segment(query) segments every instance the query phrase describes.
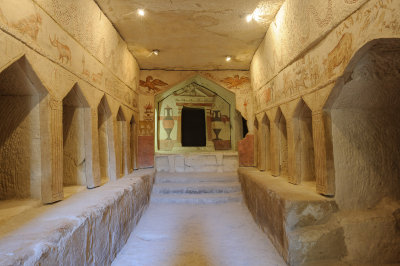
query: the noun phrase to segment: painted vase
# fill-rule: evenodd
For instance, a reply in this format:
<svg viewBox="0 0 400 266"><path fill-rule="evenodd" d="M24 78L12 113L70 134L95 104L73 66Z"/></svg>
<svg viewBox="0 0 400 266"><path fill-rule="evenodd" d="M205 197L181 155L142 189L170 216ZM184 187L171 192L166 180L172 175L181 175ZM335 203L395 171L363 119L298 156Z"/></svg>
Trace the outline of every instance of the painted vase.
<svg viewBox="0 0 400 266"><path fill-rule="evenodd" d="M170 135L174 126L174 120L172 114L172 108L168 106L164 109L164 117L162 123L163 127L166 132L168 136L166 140L171 140Z"/></svg>
<svg viewBox="0 0 400 266"><path fill-rule="evenodd" d="M213 114L212 113L211 125L212 123L212 128L216 136L217 137L213 140L220 140L219 135L222 129L223 125L222 119L221 118L221 114L220 110L212 110Z"/></svg>

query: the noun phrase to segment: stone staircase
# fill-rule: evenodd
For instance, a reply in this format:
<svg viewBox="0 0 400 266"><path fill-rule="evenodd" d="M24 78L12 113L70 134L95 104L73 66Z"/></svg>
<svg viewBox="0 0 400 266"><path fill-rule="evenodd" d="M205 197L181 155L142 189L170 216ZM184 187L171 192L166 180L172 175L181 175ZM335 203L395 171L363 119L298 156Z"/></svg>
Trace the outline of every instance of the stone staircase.
<svg viewBox="0 0 400 266"><path fill-rule="evenodd" d="M161 203L175 203L198 204L211 204L231 202L242 202L242 197L241 188L237 173L233 172L213 173L214 172L202 173L197 172L193 173L177 173L157 172L152 194L151 199L152 202Z"/></svg>

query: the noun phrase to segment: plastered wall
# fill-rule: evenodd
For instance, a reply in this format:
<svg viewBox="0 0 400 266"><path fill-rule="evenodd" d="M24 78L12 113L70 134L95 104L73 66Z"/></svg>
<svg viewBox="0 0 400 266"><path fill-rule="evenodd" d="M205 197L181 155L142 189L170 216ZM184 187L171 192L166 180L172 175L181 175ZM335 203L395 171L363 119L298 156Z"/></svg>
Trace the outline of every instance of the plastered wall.
<svg viewBox="0 0 400 266"><path fill-rule="evenodd" d="M154 95L164 92L178 84L195 76L199 75L213 82L230 91L235 93L236 99L236 108L246 120L253 115L253 100L251 96L251 87L249 73L248 71L174 71L152 70L142 70L140 73L139 90L139 107L140 111L139 132L139 165L146 167L153 165L154 141ZM249 130L251 133L253 129L252 124L248 122Z"/></svg>

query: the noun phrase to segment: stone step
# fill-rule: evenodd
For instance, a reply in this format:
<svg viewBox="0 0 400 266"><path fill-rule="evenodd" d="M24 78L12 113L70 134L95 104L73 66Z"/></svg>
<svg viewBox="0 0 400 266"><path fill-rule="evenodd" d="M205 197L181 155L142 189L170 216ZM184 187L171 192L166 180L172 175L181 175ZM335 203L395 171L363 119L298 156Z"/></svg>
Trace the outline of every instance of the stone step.
<svg viewBox="0 0 400 266"><path fill-rule="evenodd" d="M232 193L219 193L197 194L181 194L177 195L175 194L152 194L151 198L151 202L155 203L159 203L192 204L215 204L233 202L242 202L242 194L239 192L234 192Z"/></svg>
<svg viewBox="0 0 400 266"><path fill-rule="evenodd" d="M238 177L237 172L213 173L176 173L158 172L156 175L155 183L190 183L213 182L238 182Z"/></svg>
<svg viewBox="0 0 400 266"><path fill-rule="evenodd" d="M240 192L241 190L240 183L236 181L237 182L204 182L195 184L189 183L158 183L153 186L153 193L158 194L192 194L215 193L225 193Z"/></svg>

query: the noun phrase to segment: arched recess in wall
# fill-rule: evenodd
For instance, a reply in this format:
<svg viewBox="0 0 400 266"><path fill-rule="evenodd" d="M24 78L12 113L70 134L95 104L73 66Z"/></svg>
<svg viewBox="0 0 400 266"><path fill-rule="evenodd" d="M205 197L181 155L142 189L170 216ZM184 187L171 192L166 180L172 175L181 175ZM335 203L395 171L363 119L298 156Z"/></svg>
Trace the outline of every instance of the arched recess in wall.
<svg viewBox="0 0 400 266"><path fill-rule="evenodd" d="M299 184L303 182L315 181L314 150L313 136L312 121L312 111L304 101L305 100L301 99L295 109L293 116L293 121L294 146L295 154L295 176L292 180L295 184Z"/></svg>
<svg viewBox="0 0 400 266"><path fill-rule="evenodd" d="M138 142L138 126L136 122L138 120L136 120L134 115L132 115L129 125L130 127L130 139L129 143L130 147L130 171L133 171L134 169L138 169L137 164L137 149L138 145L137 140Z"/></svg>
<svg viewBox="0 0 400 266"><path fill-rule="evenodd" d="M89 139L91 136L91 112L90 107L81 89L77 83L74 86L64 98L62 102L63 106L63 117L62 121L63 131L63 187L76 186L86 186L89 179L93 179L93 175L90 162L89 164L88 158L91 158L90 153L92 152ZM68 194L71 192L64 192Z"/></svg>
<svg viewBox="0 0 400 266"><path fill-rule="evenodd" d="M46 132L48 122L42 114L47 111L47 104L48 92L35 73L25 56L9 65L1 71L0 76L0 167L0 200L4 200L18 198L33 198L37 199L52 198L48 195L45 195L46 191L52 193L50 183L42 179L46 178L42 160L45 156L46 150L51 148L47 141L44 140L42 134ZM42 184L47 184L48 186L43 187Z"/></svg>
<svg viewBox="0 0 400 266"><path fill-rule="evenodd" d="M277 111L274 122L277 130L276 142L278 155L279 168L279 172L281 176L287 176L288 174L288 146L287 127L286 120L280 108L278 108Z"/></svg>
<svg viewBox="0 0 400 266"><path fill-rule="evenodd" d="M117 123L117 127L116 134L117 134L116 139L117 165L117 169L118 171L116 176L121 177L125 175L126 154L126 150L128 146L127 141L127 131L125 115L124 114L121 107L119 107L116 119Z"/></svg>
<svg viewBox="0 0 400 266"><path fill-rule="evenodd" d="M112 124L112 114L106 96L103 96L98 106L98 132L99 154L99 160L101 179L102 184L106 183L115 176L113 169L116 166L112 164L112 159L114 155L113 125Z"/></svg>
<svg viewBox="0 0 400 266"><path fill-rule="evenodd" d="M400 95L400 39L379 39L368 43L355 54L342 76L334 87L324 107L325 120L331 128L331 135L326 136L331 139L333 152L336 192L336 201L341 209L372 209L379 205L382 201L386 201L385 206L390 201L400 201L400 195Z"/></svg>
<svg viewBox="0 0 400 266"><path fill-rule="evenodd" d="M261 169L266 171L271 170L271 157L270 138L270 121L267 115L265 114L264 114L262 119L261 126L261 135L263 140L262 147L263 157L262 161L264 165L263 169Z"/></svg>
<svg viewBox="0 0 400 266"><path fill-rule="evenodd" d="M261 147L259 137L260 128L259 123L257 117L254 118L254 122L253 124L254 128L255 142L254 144L255 148L254 157L255 155L254 161L256 164L257 168L260 168L260 153Z"/></svg>
<svg viewBox="0 0 400 266"><path fill-rule="evenodd" d="M238 137L236 126L236 99L234 93L207 79L198 75L182 82L166 91L156 95L155 100L156 113L155 130L155 147L156 151L185 151L204 150L208 151L219 150L236 150ZM185 126L182 119L182 111L184 107L190 109L204 110L205 132L200 133L205 134L206 142L205 146L201 147L182 147L182 130Z"/></svg>

